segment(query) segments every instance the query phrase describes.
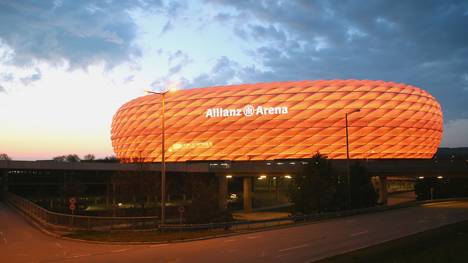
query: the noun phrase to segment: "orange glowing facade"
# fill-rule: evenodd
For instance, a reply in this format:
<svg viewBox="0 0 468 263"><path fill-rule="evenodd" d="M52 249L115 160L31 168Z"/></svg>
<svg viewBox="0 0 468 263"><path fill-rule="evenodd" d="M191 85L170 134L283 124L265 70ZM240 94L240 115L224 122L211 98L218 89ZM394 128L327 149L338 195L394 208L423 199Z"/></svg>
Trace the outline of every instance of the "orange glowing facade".
<svg viewBox="0 0 468 263"><path fill-rule="evenodd" d="M349 141L350 158L431 158L441 142L443 118L439 103L428 92L413 86L391 82L363 80L320 80L314 81L261 83L213 87L184 90L166 94L165 114L166 162L176 162L194 160L264 160L309 158L317 152L324 154L333 159L346 159L345 113L348 113ZM153 94L137 98L123 105L114 116L112 124L112 144L117 157L126 163L136 159L148 162L161 162L161 96Z"/></svg>

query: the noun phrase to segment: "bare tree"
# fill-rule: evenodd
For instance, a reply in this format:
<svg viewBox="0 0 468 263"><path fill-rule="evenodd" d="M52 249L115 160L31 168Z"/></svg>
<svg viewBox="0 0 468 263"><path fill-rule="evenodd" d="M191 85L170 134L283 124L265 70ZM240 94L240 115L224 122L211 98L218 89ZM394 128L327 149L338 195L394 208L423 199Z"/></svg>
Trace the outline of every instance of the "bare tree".
<svg viewBox="0 0 468 263"><path fill-rule="evenodd" d="M83 159L85 161L93 161L95 160L95 156L92 154L88 154L84 156Z"/></svg>
<svg viewBox="0 0 468 263"><path fill-rule="evenodd" d="M58 162L70 162L68 163L80 162L81 160L77 154L70 154L66 155L63 155L54 157L52 160Z"/></svg>
<svg viewBox="0 0 468 263"><path fill-rule="evenodd" d="M4 160L9 161L12 159L7 155L9 154L4 153L0 153L0 160Z"/></svg>

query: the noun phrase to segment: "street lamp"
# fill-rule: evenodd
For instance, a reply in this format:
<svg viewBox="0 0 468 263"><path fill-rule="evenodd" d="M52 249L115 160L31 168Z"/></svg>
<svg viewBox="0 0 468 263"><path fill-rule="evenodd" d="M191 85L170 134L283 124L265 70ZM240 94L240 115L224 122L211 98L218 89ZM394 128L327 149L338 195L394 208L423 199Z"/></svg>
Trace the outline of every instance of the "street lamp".
<svg viewBox="0 0 468 263"><path fill-rule="evenodd" d="M356 109L348 113L347 111L345 114L345 120L346 140L346 156L347 160L346 164L347 172L348 194L348 205L350 209L351 207L351 188L350 181L351 183L350 176L350 168L349 159L350 161L349 152L349 148L348 129L348 115L356 112L360 112L360 109Z"/></svg>
<svg viewBox="0 0 468 263"><path fill-rule="evenodd" d="M173 89L163 91L159 92L149 91L150 90L145 90L146 93L151 94L161 95L162 102L161 111L161 167L161 215L160 224L164 224L165 220L165 216L166 194L166 177L165 154L165 96L168 92L172 92L176 90Z"/></svg>

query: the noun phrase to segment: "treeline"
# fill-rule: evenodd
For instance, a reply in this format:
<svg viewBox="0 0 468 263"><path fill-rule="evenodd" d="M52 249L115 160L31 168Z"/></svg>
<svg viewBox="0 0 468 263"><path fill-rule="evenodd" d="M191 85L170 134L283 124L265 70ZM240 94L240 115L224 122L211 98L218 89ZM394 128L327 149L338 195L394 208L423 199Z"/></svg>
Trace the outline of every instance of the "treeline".
<svg viewBox="0 0 468 263"><path fill-rule="evenodd" d="M355 209L368 207L376 205L378 196L372 184L371 179L367 172L367 169L359 162L354 162L350 168L350 184L348 184L348 179L346 175L342 175L336 172L333 168L330 161L323 155L318 153L310 159L305 160L307 163L302 173L294 176L289 189L289 195L290 201L294 204L293 208L295 213L300 213L307 214L317 212L337 211L347 209Z"/></svg>
<svg viewBox="0 0 468 263"><path fill-rule="evenodd" d="M87 154L82 157L84 158L80 158L77 154L69 154L67 155L63 155L57 156L52 158L52 161L61 162L67 162L71 163L82 162L119 162L119 160L114 156L108 156L100 159L96 159L94 154Z"/></svg>

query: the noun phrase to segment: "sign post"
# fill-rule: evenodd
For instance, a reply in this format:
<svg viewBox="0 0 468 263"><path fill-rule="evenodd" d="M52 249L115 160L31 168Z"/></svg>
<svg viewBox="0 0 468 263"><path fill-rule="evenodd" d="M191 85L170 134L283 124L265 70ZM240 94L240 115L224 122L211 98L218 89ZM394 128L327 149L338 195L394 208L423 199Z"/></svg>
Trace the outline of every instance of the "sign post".
<svg viewBox="0 0 468 263"><path fill-rule="evenodd" d="M71 211L72 216L71 217L71 226L73 226L74 220L74 212L76 208L76 197L73 197L69 198L69 208Z"/></svg>
<svg viewBox="0 0 468 263"><path fill-rule="evenodd" d="M182 224L183 216L183 215L185 211L185 210L184 206L179 206L178 210L179 212L179 224Z"/></svg>

